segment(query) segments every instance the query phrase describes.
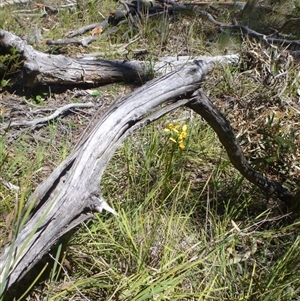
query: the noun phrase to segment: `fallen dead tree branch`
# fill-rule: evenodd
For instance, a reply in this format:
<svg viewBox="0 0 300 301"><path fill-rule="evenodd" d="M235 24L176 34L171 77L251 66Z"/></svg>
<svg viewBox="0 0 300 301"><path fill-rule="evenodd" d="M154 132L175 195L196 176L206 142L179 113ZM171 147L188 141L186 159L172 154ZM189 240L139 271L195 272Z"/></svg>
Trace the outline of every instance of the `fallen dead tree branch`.
<svg viewBox="0 0 300 301"><path fill-rule="evenodd" d="M5 130L9 128L16 127L20 127L27 126L34 127L39 124L48 122L49 121L56 118L60 115L73 108L89 108L94 106L94 104L90 102L88 103L74 103L68 104L55 110L56 111L52 114L48 116L33 120L22 121L7 123L1 125L0 128Z"/></svg>
<svg viewBox="0 0 300 301"><path fill-rule="evenodd" d="M193 101L187 105L204 118L217 134L220 141L225 148L231 162L238 171L250 182L257 186L268 194L274 194L289 206L290 206L292 197L290 193L279 183L268 179L254 169L249 165L235 136L230 124L212 103L206 96L202 90L198 90Z"/></svg>
<svg viewBox="0 0 300 301"><path fill-rule="evenodd" d="M20 38L9 32L4 30L0 30L0 47L6 50L9 55L11 48L16 49L20 54L20 59L22 63L21 69L16 78L19 84L28 87L32 87L42 85L74 85L72 86L85 85L94 86L123 81L138 82L150 79L155 71L159 70L160 74L166 71L162 68L165 66L169 67L173 65L179 66L177 62L180 61L179 65L192 61L190 57L185 57L182 59L174 57L173 63L170 59L165 63L159 62L155 63L136 61L112 60L102 60L95 58L72 58L61 55L52 55L37 51ZM226 55L228 56L207 57L206 61L217 61L235 63L239 61L239 55Z"/></svg>
<svg viewBox="0 0 300 301"><path fill-rule="evenodd" d="M107 164L116 150L128 135L132 133L137 129L144 126L183 105L187 105L201 115L217 133L233 164L247 179L267 192L276 195L289 204L292 196L280 184L267 179L249 166L229 124L199 89L207 73L212 69L214 64L210 62L195 61L179 69L149 82L126 97L117 101L85 131L82 137L73 151L32 194L28 202L28 211L32 213L20 231L10 245L6 247L0 258L0 282L5 283L4 291L24 276L58 240L61 236L85 220L93 217L93 212L100 212L104 209L117 214L102 198L99 183ZM164 102L166 106L161 107Z"/></svg>
<svg viewBox="0 0 300 301"><path fill-rule="evenodd" d="M48 40L47 39L46 44L50 46L53 45L70 45L68 44L80 45L84 47L86 47L91 43L97 40L99 38L91 36L90 36L88 37L84 37L80 39L70 39L72 38L66 39L59 39L54 41L50 40Z"/></svg>
<svg viewBox="0 0 300 301"><path fill-rule="evenodd" d="M61 55L52 55L36 51L23 40L9 32L0 29L0 47L9 51L13 48L17 50L20 54L20 60L24 61L18 76L18 84L29 87L33 87L39 85L101 85L125 80L132 81L141 80L149 78L149 73L146 67L139 62L118 60L118 61L101 60L93 61L81 59L75 59Z"/></svg>
<svg viewBox="0 0 300 301"><path fill-rule="evenodd" d="M213 16L209 13L205 11L197 9L194 10L200 15L206 17L209 21L218 26L222 29L228 29L238 31L240 31L249 36L259 40L262 41L268 45L275 44L288 47L293 46L299 47L300 45L300 41L298 40L290 40L272 37L271 36L267 36L254 30L249 28L248 26L237 24L228 24L215 20Z"/></svg>
<svg viewBox="0 0 300 301"><path fill-rule="evenodd" d="M28 3L32 1L30 0L3 0L5 1L1 1L0 5L0 9L1 8L7 5L20 4L28 4Z"/></svg>
<svg viewBox="0 0 300 301"><path fill-rule="evenodd" d="M69 31L66 35L67 38L72 38L78 35L84 34L85 32L90 31L96 28L100 28L99 27L103 30L109 25L108 20L105 20L99 23L95 23L88 25L76 30Z"/></svg>
<svg viewBox="0 0 300 301"><path fill-rule="evenodd" d="M172 104L171 110L188 102L179 98L188 98L200 85L206 73L212 68L212 64L203 64L193 63L177 71L154 80L141 87L128 96L116 102L84 136L69 157L58 166L44 183L39 186L29 199L29 208L35 207L29 219L10 246L6 248L0 258L0 283L5 281L5 289L9 288L12 284L21 279L41 258L61 236L85 220L93 216L92 211L99 211L108 206L101 200L99 181L109 160L122 141L134 130L160 117L168 112L165 108L159 109L159 105L169 100L180 100ZM144 116L154 110L157 109L154 113Z"/></svg>

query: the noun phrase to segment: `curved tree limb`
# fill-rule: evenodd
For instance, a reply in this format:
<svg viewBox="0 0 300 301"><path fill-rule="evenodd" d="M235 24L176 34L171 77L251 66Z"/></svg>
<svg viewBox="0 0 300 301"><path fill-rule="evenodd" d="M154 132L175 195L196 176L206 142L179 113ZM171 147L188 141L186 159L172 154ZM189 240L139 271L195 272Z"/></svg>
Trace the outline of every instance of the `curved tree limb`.
<svg viewBox="0 0 300 301"><path fill-rule="evenodd" d="M249 166L236 139L229 123L210 102L199 88L207 73L212 69L214 64L212 59L211 61L194 61L177 70L153 80L142 86L126 97L118 100L85 132L73 151L34 192L29 199L27 214L22 227L10 245L5 248L3 253L0 257L0 282L5 284L5 290L24 276L58 240L61 236L85 220L93 217L93 212L100 212L104 209L116 213L101 197L101 190L99 183L109 161L118 147L132 132L182 105L187 105L201 115L216 132L221 142L224 146L232 163L247 179L267 192L277 195L288 204L290 204L291 196L280 184L269 180ZM160 106L168 101L165 107Z"/></svg>
<svg viewBox="0 0 300 301"><path fill-rule="evenodd" d="M268 194L274 194L286 204L286 205L291 206L292 196L288 190L283 187L280 183L270 180L254 169L249 165L237 140L230 124L206 96L202 90L197 90L194 95L194 100L187 105L202 116L217 134L220 141L225 148L231 162L234 166L247 180L260 188Z"/></svg>
<svg viewBox="0 0 300 301"><path fill-rule="evenodd" d="M102 202L99 181L110 159L118 147L132 131L154 120L167 113L165 108L160 109L161 104L171 100L175 101L171 109L187 103L188 101L179 99L189 99L193 92L199 88L205 76L213 68L213 63L194 62L178 70L151 81L128 96L114 103L90 131L86 133L74 150L35 191L29 199L29 208L35 207L26 223L10 246L6 247L0 258L0 282L5 281L5 289L7 289L14 283L21 279L41 258L62 235L85 220L92 217L92 211L106 209Z"/></svg>

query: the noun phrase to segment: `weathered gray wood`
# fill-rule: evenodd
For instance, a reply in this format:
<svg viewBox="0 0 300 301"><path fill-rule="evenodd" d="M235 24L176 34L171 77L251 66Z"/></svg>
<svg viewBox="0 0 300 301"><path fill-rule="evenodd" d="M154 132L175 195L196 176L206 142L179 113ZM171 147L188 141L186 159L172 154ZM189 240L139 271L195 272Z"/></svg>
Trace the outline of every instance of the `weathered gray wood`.
<svg viewBox="0 0 300 301"><path fill-rule="evenodd" d="M6 50L8 54L10 49L13 47L20 53L22 62L17 80L20 85L31 87L42 85L89 85L93 86L100 85L122 81L142 81L149 80L153 73L156 72L163 74L192 61L190 57L174 57L162 58L157 62L150 64L150 62L115 60L116 61L98 59L94 57L71 58L63 55L52 55L37 51L23 40L17 36L5 30L0 30L0 47L2 51ZM239 55L227 55L223 56L196 58L198 59L217 62L237 63L239 60Z"/></svg>
<svg viewBox="0 0 300 301"><path fill-rule="evenodd" d="M160 117L171 109L186 104L189 100L180 100L176 105L175 101L169 110L164 109L160 111L159 106L164 102L183 98L188 99L200 86L206 74L213 67L212 63L205 64L200 62L194 62L176 71L149 82L126 97L114 103L95 125L86 133L70 156L57 167L46 181L39 186L30 198L29 203L35 203L35 208L31 216L22 229L11 246L6 248L0 258L0 281L6 281L6 289L23 277L32 266L38 262L41 258L62 235L86 219L92 216L91 211L99 211L103 208L99 183L102 175L109 160L117 148L132 131ZM155 109L157 111L144 118L142 117ZM12 258L9 254L15 254Z"/></svg>
<svg viewBox="0 0 300 301"><path fill-rule="evenodd" d="M23 120L15 121L7 123L2 123L0 126L0 130L3 129L7 130L5 129L16 127L29 126L32 128L41 123L45 123L57 117L61 114L71 109L72 108L87 108L94 107L94 104L91 102L87 103L72 103L56 109L54 113L49 116L36 119L32 120Z"/></svg>
<svg viewBox="0 0 300 301"><path fill-rule="evenodd" d="M31 0L0 0L0 8L1 8L7 5L20 4L29 4L27 3L31 2Z"/></svg>
<svg viewBox="0 0 300 301"><path fill-rule="evenodd" d="M5 248L0 258L0 283L4 281L6 289L19 280L33 267L61 236L85 220L92 217L94 211L100 212L103 208L115 213L105 202L101 197L100 180L107 165L116 150L126 137L134 131L180 106L187 105L201 115L216 132L221 142L224 146L232 163L247 179L267 192L277 195L289 205L292 196L278 183L269 180L249 166L236 139L228 121L224 118L199 89L207 73L213 68L214 62L219 60L212 58L205 61L195 61L187 64L183 67L149 82L126 97L117 101L101 116L92 123L90 127L86 130L73 151L32 194L28 202L29 210L33 209L31 213L10 245ZM12 39L12 43L19 43L18 47L23 47L23 55L29 48L23 41ZM0 31L0 44L3 37L3 31ZM34 52L28 51L33 55L32 59L34 64ZM161 104L168 102L162 109ZM169 100L174 100L170 105ZM4 292L0 290L0 296ZM6 38L10 35L5 34Z"/></svg>
<svg viewBox="0 0 300 301"><path fill-rule="evenodd" d="M52 55L36 51L22 39L4 30L0 30L0 48L9 50L13 47L17 49L21 54L21 58L24 62L18 77L20 84L29 87L33 87L39 85L76 85L80 84L91 85L100 85L120 81L134 81L138 80L149 79L149 70L142 63L135 61L130 61L118 60L114 61L104 60L92 60L76 59L61 55Z"/></svg>

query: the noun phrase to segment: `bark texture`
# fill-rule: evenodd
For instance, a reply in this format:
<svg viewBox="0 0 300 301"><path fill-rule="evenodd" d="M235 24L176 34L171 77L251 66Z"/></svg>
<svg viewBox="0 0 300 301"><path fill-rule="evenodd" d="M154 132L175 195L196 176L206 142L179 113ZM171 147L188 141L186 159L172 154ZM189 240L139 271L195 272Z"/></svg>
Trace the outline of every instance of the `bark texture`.
<svg viewBox="0 0 300 301"><path fill-rule="evenodd" d="M37 51L20 38L4 30L0 30L0 49L2 53L5 50L17 49L20 54L20 60L24 62L18 75L18 83L23 86L30 87L41 85L100 85L120 81L132 81L149 79L149 72L143 63L135 61L115 60L117 61L103 60L90 60L77 58L73 58L62 55L52 55Z"/></svg>
<svg viewBox="0 0 300 301"><path fill-rule="evenodd" d="M210 58L187 63L182 67L147 83L126 97L116 101L106 112L97 116L84 133L72 152L32 194L28 202L27 212L16 236L0 257L0 282L5 283L4 291L8 289L25 275L59 239L64 234L85 220L93 217L93 212L100 212L104 209L117 214L101 197L100 181L107 165L116 150L128 135L132 134L135 130L159 118L180 106L186 105L202 116L216 132L221 142L224 146L232 163L245 178L267 192L276 195L289 205L293 196L278 183L269 180L249 166L229 123L210 101L200 89L207 73L213 68L214 62L225 61L236 62L236 56ZM24 65L26 76L23 81L30 86L46 82L59 83L89 82L97 78L106 80L130 74L135 78L146 74L143 69L130 68L130 62L118 63L113 67L113 63L101 63L102 68L108 68L100 77L96 65L64 57L38 53L20 39L9 33L2 30L0 34L0 46L7 48L15 46L24 58ZM69 69L66 75L66 65Z"/></svg>
<svg viewBox="0 0 300 301"><path fill-rule="evenodd" d="M80 85L91 86L96 86L123 81L128 82L143 82L148 80L152 77L154 72L163 74L192 61L190 57L172 57L162 58L154 63L137 61L119 60L114 61L110 60L97 59L97 55L90 57L72 58L62 55L53 55L44 53L36 50L19 37L5 30L0 30L0 54L10 54L12 49L17 50L20 55L20 66L15 80L20 85L28 87L33 87L43 85L76 86ZM227 55L223 56L196 58L202 59L208 62L223 62L236 64L239 60L239 55ZM0 68L0 75L5 76L5 69L2 73Z"/></svg>
<svg viewBox="0 0 300 301"><path fill-rule="evenodd" d="M31 269L61 236L85 220L92 217L92 212L106 209L106 203L102 199L99 185L101 177L110 159L118 147L128 135L138 128L145 125L178 107L187 104L193 92L199 88L206 74L212 67L213 63L194 62L176 71L149 82L126 97L114 103L93 126L83 134L82 138L71 154L53 172L46 181L39 186L30 198L28 210L34 208L29 218L12 243L4 251L0 258L0 281L6 281L6 289L19 280ZM175 102L164 108L160 109L160 105L171 100Z"/></svg>

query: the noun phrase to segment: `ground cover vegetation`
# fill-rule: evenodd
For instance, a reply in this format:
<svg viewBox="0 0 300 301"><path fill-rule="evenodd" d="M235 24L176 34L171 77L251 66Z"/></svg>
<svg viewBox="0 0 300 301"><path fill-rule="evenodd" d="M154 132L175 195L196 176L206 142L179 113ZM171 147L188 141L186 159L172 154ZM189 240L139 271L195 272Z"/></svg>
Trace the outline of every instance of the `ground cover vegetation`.
<svg viewBox="0 0 300 301"><path fill-rule="evenodd" d="M200 118L186 108L181 108L140 130L126 140L112 158L101 183L104 197L120 215L115 217L108 213L100 214L63 238L23 280L0 298L2 300L300 300L299 243L299 211L296 204L292 210L273 197L264 194L244 180L231 165L223 148L212 129ZM69 45L48 47L43 41L61 39L67 32L101 20L117 8L119 3L110 0L79 2L75 8L41 18L39 5L32 3L21 6L4 6L0 12L0 27L27 39L39 29L43 38L32 43L36 49L73 56L93 52L101 52L106 59L138 59L150 62L162 56L177 55L197 56L239 53L242 59L239 66L216 66L203 84L203 88L231 124L251 165L269 177L282 183L295 195L299 189L300 158L299 121L299 64L294 57L288 65L283 66L278 57L287 47L279 45L269 46L246 35L220 28L192 10L178 12L172 16L159 15L149 19L145 13L139 30L128 31L128 21L121 24L116 32L99 38L87 47ZM98 107L106 109L114 100L127 94L137 87L127 83L115 84L86 90L78 87L63 90L58 87L16 88L7 75L14 72L19 62L13 52L10 58L0 56L0 66L7 66L6 75L1 79L0 110L0 126L9 118L13 120L37 118L67 103L93 102L97 108L75 109L66 114L39 126L1 129L0 146L0 249L13 238L22 223L22 210L30 194L70 152ZM263 5L273 10L251 10L248 15L242 15L235 6L228 6L210 2L200 8L210 13L220 22L230 24L235 17L238 22L265 34L281 33L284 39L297 39L297 25L300 8L296 1L263 1ZM28 16L16 13L22 9L35 9L37 16ZM62 5L63 1L51 1L51 5ZM126 54L117 52L126 46Z"/></svg>

